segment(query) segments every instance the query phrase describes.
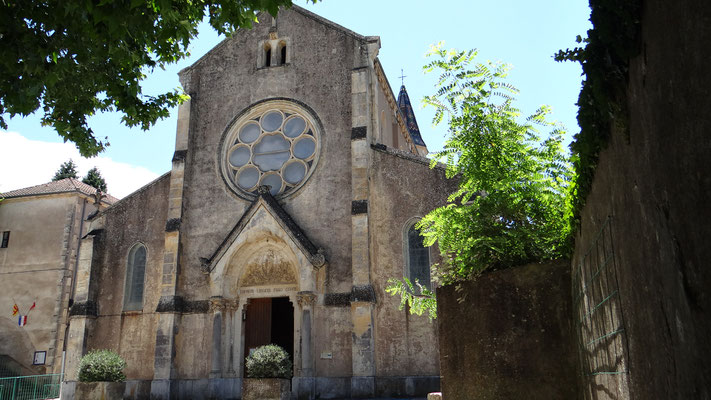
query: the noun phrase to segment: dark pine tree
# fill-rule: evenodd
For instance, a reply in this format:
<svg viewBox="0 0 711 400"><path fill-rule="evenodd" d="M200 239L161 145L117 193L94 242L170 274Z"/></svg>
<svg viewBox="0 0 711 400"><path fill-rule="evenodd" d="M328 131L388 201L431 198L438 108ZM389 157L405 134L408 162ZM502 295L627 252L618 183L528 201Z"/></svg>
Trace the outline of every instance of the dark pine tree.
<svg viewBox="0 0 711 400"><path fill-rule="evenodd" d="M104 178L101 176L100 172L96 166L88 171L87 175L83 178L82 182L98 189L102 192L106 193L107 189L107 185Z"/></svg>
<svg viewBox="0 0 711 400"><path fill-rule="evenodd" d="M61 180L67 178L73 178L77 179L78 178L76 166L72 159L62 163L52 179L52 181L56 181Z"/></svg>

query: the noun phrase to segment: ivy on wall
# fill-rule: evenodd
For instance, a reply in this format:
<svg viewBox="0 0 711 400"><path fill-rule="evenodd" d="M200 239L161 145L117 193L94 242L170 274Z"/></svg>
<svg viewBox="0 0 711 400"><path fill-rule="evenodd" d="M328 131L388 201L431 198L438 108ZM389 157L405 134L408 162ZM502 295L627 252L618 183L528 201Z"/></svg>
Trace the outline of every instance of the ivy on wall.
<svg viewBox="0 0 711 400"><path fill-rule="evenodd" d="M580 214L590 191L600 153L608 143L613 125L624 132L628 132L627 115L627 92L629 65L629 59L640 53L640 23L642 0L590 0L592 29L588 30L588 37L584 39L578 36L577 41L585 46L558 52L554 57L559 61L576 61L581 64L585 78L578 101L578 122L582 131L575 135L571 147L574 174L569 200L572 204L571 224L574 232L580 221Z"/></svg>

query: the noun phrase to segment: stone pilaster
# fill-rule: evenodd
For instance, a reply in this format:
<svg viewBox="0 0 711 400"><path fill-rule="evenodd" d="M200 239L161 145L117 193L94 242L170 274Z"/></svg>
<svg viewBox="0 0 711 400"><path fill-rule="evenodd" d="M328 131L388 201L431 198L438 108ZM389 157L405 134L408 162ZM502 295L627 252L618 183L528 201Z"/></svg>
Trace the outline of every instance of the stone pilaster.
<svg viewBox="0 0 711 400"><path fill-rule="evenodd" d="M97 315L97 309L95 301L91 298L92 284L91 278L94 241L94 235L89 235L82 240L79 256L74 293L74 302L70 312L69 327L66 349L65 372L64 380L69 382L77 380L79 362L86 350L87 332L91 327Z"/></svg>
<svg viewBox="0 0 711 400"><path fill-rule="evenodd" d="M212 342L212 353L210 378L218 378L222 376L223 332L223 313L225 310L225 302L223 298L219 297L212 297L210 300L210 311L213 315Z"/></svg>
<svg viewBox="0 0 711 400"><path fill-rule="evenodd" d="M371 163L370 144L374 127L373 111L375 84L373 61L379 47L379 41L369 39L368 43L362 43L361 51L364 56L362 60L365 64L354 69L351 76L352 106L351 157L352 217L352 281L354 287L371 287L370 270L369 227L369 170ZM374 344L372 311L373 302L359 301L351 304L353 329L352 336L352 365L353 377L351 383L351 393L353 397L373 397L375 390L375 373Z"/></svg>
<svg viewBox="0 0 711 400"><path fill-rule="evenodd" d="M236 321L239 317L237 313L239 309L239 298L229 299L225 300L225 333L223 336L223 352L226 356L225 364L225 368L227 376L234 377L236 371L235 354L236 342L235 344L236 328Z"/></svg>
<svg viewBox="0 0 711 400"><path fill-rule="evenodd" d="M224 348L223 344L224 340L224 316L226 309L226 302L222 297L216 296L210 298L210 312L212 315L212 333L211 362L210 379L208 388L209 398L220 398L221 388L221 379L223 376L223 360Z"/></svg>
<svg viewBox="0 0 711 400"><path fill-rule="evenodd" d="M159 313L154 360L154 377L151 387L151 398L156 400L173 398L176 385L173 380L176 376L174 363L175 335L178 327L180 316L178 307L181 301L176 292L177 276L179 272L179 253L180 229L182 213L185 161L187 156L190 121L190 100L186 100L179 108L175 151L172 164L168 202L168 214L165 231L164 248L161 283L160 287L161 295L157 311Z"/></svg>
<svg viewBox="0 0 711 400"><path fill-rule="evenodd" d="M314 378L314 361L312 335L313 314L317 295L309 291L303 291L296 294L296 317L300 319L298 322L299 327L298 331L300 335L299 347L295 360L300 362L297 366L297 374L292 381L292 392L299 398L310 399L315 398L316 378Z"/></svg>
<svg viewBox="0 0 711 400"><path fill-rule="evenodd" d="M313 308L315 303L316 295L312 292L299 292L297 295L297 302L301 310L301 376L306 377L313 376L313 365L312 336L311 332L312 330Z"/></svg>

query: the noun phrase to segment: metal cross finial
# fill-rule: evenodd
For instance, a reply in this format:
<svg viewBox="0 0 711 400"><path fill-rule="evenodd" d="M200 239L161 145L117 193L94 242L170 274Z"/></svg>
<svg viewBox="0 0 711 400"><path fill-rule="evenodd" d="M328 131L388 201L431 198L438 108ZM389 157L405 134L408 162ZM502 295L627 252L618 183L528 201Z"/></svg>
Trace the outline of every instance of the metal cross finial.
<svg viewBox="0 0 711 400"><path fill-rule="evenodd" d="M401 75L400 77L402 81L402 86L404 86L404 78L408 76L406 76L404 75L404 71L405 70L401 69Z"/></svg>

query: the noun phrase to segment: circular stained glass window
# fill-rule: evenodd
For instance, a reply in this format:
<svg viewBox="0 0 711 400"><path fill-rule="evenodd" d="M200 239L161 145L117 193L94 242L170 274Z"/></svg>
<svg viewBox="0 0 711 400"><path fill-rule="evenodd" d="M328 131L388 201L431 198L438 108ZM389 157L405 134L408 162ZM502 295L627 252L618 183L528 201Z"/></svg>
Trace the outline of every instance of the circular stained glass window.
<svg viewBox="0 0 711 400"><path fill-rule="evenodd" d="M319 133L310 112L297 104L280 100L260 104L238 120L228 132L223 143L223 171L230 187L244 197L252 197L256 195L258 186L268 186L273 196L285 196L293 192L303 185L310 175L317 160L319 145Z"/></svg>

